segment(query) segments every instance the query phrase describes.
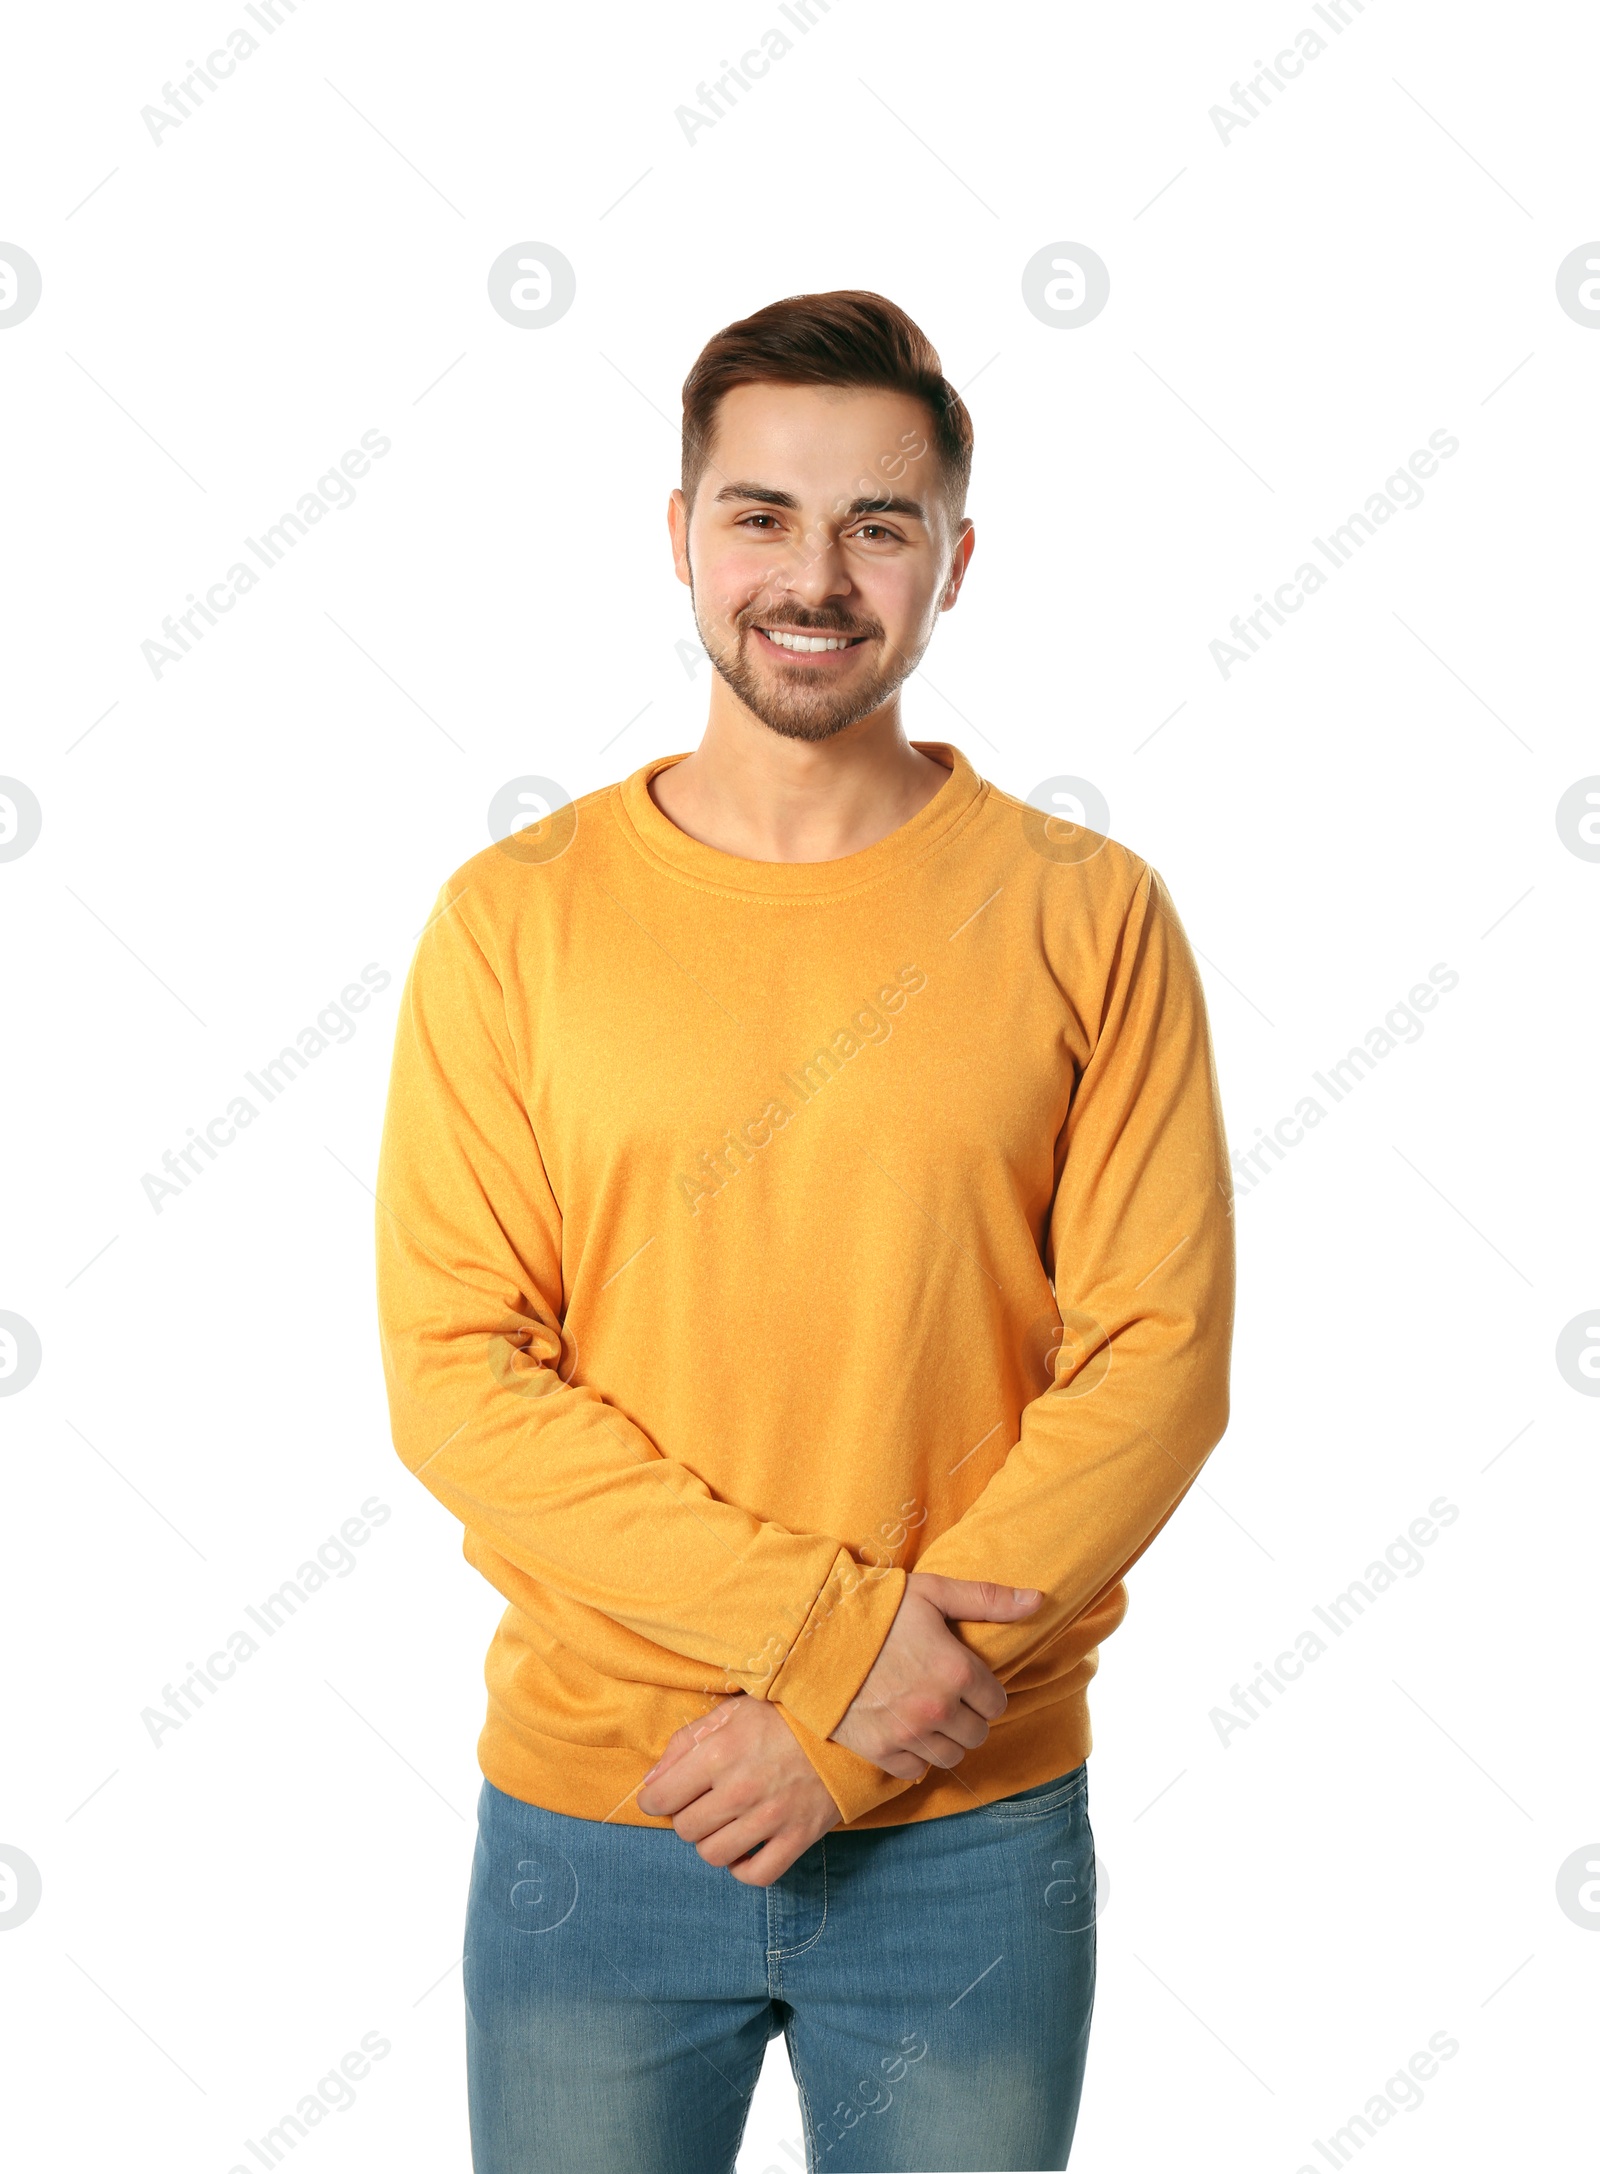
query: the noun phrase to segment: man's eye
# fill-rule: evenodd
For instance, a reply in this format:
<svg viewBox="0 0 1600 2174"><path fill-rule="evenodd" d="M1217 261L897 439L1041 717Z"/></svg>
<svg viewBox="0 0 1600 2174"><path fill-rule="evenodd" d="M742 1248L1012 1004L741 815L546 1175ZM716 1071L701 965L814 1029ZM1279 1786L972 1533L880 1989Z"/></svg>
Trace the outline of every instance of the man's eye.
<svg viewBox="0 0 1600 2174"><path fill-rule="evenodd" d="M757 514L745 517L741 525L748 525L753 522L760 521L775 525L773 517L767 514Z"/></svg>
<svg viewBox="0 0 1600 2174"><path fill-rule="evenodd" d="M895 532L880 524L870 523L862 526L856 533L864 536L870 534L881 537L893 539Z"/></svg>

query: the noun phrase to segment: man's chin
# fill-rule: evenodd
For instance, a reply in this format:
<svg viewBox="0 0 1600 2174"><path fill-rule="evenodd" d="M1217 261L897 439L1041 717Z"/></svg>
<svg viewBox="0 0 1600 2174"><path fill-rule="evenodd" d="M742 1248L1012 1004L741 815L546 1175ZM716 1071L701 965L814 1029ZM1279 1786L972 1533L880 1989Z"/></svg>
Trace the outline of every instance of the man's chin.
<svg viewBox="0 0 1600 2174"><path fill-rule="evenodd" d="M713 658L717 670L744 706L770 729L781 736L809 742L827 741L881 707L900 683L898 679L888 683L874 676L857 689L791 689L774 684L757 671L736 663L731 670Z"/></svg>
<svg viewBox="0 0 1600 2174"><path fill-rule="evenodd" d="M843 708L836 702L821 708L813 702L800 705L751 700L749 696L741 694L740 699L763 724L780 736L810 743L820 743L833 738L870 711L853 705Z"/></svg>

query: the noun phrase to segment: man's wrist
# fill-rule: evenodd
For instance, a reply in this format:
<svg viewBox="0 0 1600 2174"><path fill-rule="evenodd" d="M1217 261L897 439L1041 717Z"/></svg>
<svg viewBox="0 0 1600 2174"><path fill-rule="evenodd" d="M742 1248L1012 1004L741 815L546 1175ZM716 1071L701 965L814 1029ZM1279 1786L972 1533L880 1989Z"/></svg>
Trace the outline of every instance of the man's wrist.
<svg viewBox="0 0 1600 2174"><path fill-rule="evenodd" d="M871 1670L893 1624L905 1592L907 1571L895 1566L862 1565L847 1549L841 1549L826 1581L784 1661L764 1694L798 1719L815 1736L826 1740L837 1726Z"/></svg>
<svg viewBox="0 0 1600 2174"><path fill-rule="evenodd" d="M838 1808L843 1823L849 1823L916 1785L913 1781L891 1775L837 1742L817 1736L786 1707L780 1707L780 1712Z"/></svg>

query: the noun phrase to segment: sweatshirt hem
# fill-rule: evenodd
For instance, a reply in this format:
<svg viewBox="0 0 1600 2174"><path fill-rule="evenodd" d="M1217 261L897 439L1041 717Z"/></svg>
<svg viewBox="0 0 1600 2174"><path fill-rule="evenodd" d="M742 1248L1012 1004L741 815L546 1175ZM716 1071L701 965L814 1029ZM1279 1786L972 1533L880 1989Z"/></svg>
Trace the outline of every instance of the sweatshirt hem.
<svg viewBox="0 0 1600 2174"><path fill-rule="evenodd" d="M909 1824L978 1808L1067 1774L1089 1757L1093 1742L1086 1696L1081 1689L1028 1712L1026 1741L1011 1742L1009 1728L995 1733L951 1770L931 1768L923 1780L830 1832ZM652 1761L629 1747L575 1744L511 1725L491 1710L478 1742L479 1767L485 1778L503 1793L555 1813L600 1823L671 1829L671 1818L645 1816L633 1800Z"/></svg>

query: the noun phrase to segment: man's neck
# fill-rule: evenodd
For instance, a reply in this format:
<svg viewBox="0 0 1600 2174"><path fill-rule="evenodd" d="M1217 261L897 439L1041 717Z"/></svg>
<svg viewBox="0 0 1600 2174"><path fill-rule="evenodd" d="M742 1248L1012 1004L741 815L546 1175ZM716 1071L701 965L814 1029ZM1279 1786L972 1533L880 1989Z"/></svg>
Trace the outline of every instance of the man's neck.
<svg viewBox="0 0 1600 2174"><path fill-rule="evenodd" d="M650 785L653 798L672 824L700 843L744 860L819 863L865 850L907 822L931 799L950 775L944 767L908 744L895 702L825 741L794 740L769 729L740 705L726 707L714 703L705 734L696 752L656 774Z"/></svg>

